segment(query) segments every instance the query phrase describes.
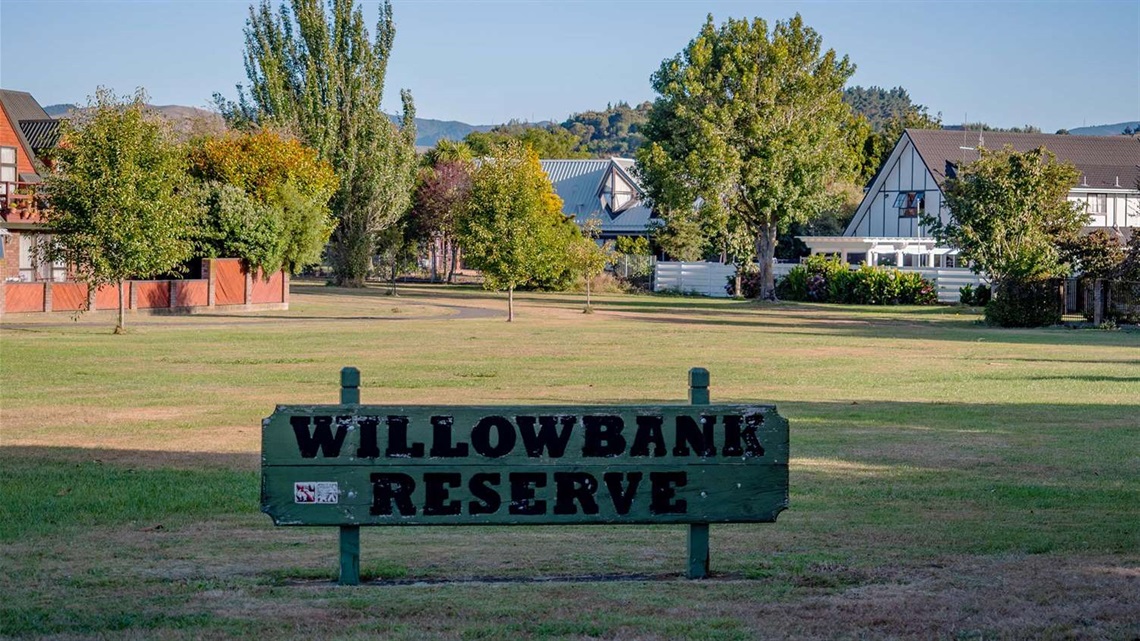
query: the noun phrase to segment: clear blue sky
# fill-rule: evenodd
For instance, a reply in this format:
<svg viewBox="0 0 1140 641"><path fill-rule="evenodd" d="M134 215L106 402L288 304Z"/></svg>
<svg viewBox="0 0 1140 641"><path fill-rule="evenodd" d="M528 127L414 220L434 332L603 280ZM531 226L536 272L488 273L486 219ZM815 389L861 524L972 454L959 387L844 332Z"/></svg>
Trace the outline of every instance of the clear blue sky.
<svg viewBox="0 0 1140 641"><path fill-rule="evenodd" d="M664 59L683 49L710 12L717 18L761 16L771 21L785 19L797 11L823 36L824 45L849 56L858 68L851 84L906 87L913 99L944 115L945 122L960 122L964 115L1001 127L1030 123L1047 130L1140 119L1140 0L1069 2L832 2L511 1L395 0L397 32L385 98L386 108L398 107L398 88L412 89L420 116L485 124L511 119L563 119L569 114L623 100L633 103L654 98L648 79ZM243 81L242 34L248 0L0 0L0 87L31 91L41 103L82 102L100 84L124 93L145 86L156 104L206 105L215 90L234 96L234 84ZM376 2L365 2L369 23L375 22Z"/></svg>

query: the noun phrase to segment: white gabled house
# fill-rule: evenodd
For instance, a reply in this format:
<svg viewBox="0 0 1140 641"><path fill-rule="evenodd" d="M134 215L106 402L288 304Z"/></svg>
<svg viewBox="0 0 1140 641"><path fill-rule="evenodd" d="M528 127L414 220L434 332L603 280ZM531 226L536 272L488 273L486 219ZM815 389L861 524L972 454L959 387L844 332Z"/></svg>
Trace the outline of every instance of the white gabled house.
<svg viewBox="0 0 1140 641"><path fill-rule="evenodd" d="M800 237L813 253L835 254L850 263L891 264L901 267L959 267L955 251L938 245L921 221L923 213L936 214L945 222L949 214L941 189L945 179L954 176L957 168L978 159L978 148L1000 149L1008 145L1020 153L1044 146L1062 162L1072 163L1082 174L1068 195L1070 200L1086 204L1090 229L1103 229L1125 240L1140 226L1140 139L1123 136L1080 136L907 129L870 183L864 197L842 237Z"/></svg>
<svg viewBox="0 0 1140 641"><path fill-rule="evenodd" d="M575 160L549 159L540 161L557 194L563 201L563 213L573 217L580 226L592 217L601 221L601 239L613 239L619 236L646 236L649 232L648 227L653 216L652 211L642 203L644 193L634 174L635 161L629 158Z"/></svg>

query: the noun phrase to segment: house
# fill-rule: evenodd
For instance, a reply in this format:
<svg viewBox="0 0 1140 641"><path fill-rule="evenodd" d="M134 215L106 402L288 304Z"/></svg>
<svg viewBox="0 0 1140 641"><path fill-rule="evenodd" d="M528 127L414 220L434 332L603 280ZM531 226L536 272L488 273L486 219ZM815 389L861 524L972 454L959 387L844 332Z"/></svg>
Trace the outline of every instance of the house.
<svg viewBox="0 0 1140 641"><path fill-rule="evenodd" d="M40 172L48 166L49 160L42 157L45 152L55 147L59 139L59 121L52 119L28 92L0 90L0 239L0 281L65 280L67 268L63 265L42 264L36 260L35 248L46 239L42 215L44 206L38 190L43 178Z"/></svg>
<svg viewBox="0 0 1140 641"><path fill-rule="evenodd" d="M612 158L577 160L541 160L541 164L559 197L563 200L563 213L573 217L580 227L593 217L601 222L601 239L614 239L620 236L645 236L654 213L643 204L644 192L634 174L635 161L631 159Z"/></svg>
<svg viewBox="0 0 1140 641"><path fill-rule="evenodd" d="M813 253L834 254L851 263L890 264L902 267L960 267L955 250L940 246L922 223L923 214L938 215L944 223L950 215L941 190L946 179L954 176L957 168L979 159L979 148L998 150L1008 145L1020 153L1044 146L1061 162L1073 164L1082 176L1068 194L1069 200L1084 204L1089 215L1088 228L1105 230L1125 240L1140 226L1140 139L1123 136L1084 136L907 129L870 183L864 197L842 237L800 237Z"/></svg>

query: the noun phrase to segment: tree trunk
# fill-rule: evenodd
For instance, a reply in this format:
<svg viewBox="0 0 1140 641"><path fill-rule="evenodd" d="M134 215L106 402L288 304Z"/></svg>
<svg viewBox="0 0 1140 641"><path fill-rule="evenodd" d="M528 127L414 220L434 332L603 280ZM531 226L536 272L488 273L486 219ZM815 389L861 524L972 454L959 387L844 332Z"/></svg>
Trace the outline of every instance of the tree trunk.
<svg viewBox="0 0 1140 641"><path fill-rule="evenodd" d="M394 297L398 295L396 291L396 282L398 275L398 261L394 259L391 265L389 295Z"/></svg>
<svg viewBox="0 0 1140 641"><path fill-rule="evenodd" d="M449 240L450 256L450 263L447 281L450 284L454 283L455 276L457 268L458 256L458 251L459 249L457 243L453 240Z"/></svg>
<svg viewBox="0 0 1140 641"><path fill-rule="evenodd" d="M513 322L513 286L508 288L508 315L507 322Z"/></svg>
<svg viewBox="0 0 1140 641"><path fill-rule="evenodd" d="M429 259L431 263L431 274L430 279L432 283L437 283L437 260L438 256L437 247L437 243L435 239L433 239L430 245L429 255Z"/></svg>
<svg viewBox="0 0 1140 641"><path fill-rule="evenodd" d="M119 301L118 312L118 323L114 331L115 334L121 334L125 333L125 318L124 295L124 281L120 280L118 283L118 297Z"/></svg>
<svg viewBox="0 0 1140 641"><path fill-rule="evenodd" d="M592 312L591 299L591 278L587 273L586 280L586 305L585 312Z"/></svg>
<svg viewBox="0 0 1140 641"><path fill-rule="evenodd" d="M767 300L772 301L776 300L774 269L775 251L777 240L775 222L766 222L761 224L759 233L756 239L756 252L759 265L759 285L758 300Z"/></svg>

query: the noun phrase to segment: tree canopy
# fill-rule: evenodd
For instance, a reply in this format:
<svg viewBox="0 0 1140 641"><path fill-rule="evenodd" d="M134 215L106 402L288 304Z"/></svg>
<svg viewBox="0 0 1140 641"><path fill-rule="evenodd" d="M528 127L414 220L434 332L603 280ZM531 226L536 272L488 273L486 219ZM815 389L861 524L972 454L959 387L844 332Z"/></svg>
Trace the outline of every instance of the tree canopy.
<svg viewBox="0 0 1140 641"><path fill-rule="evenodd" d="M240 86L237 103L216 97L226 119L239 126L251 123L271 124L291 129L333 166L340 181L330 205L337 222L329 249L335 280L340 285L362 286L371 268L378 235L404 215L409 205L416 165L414 107L410 93L402 90L403 114L399 128L380 110L387 68L395 33L391 4L386 1L380 5L374 40L369 34L362 11L354 0L332 0L326 4L320 0L292 0L275 13L267 0L251 7L245 31L245 65L249 83L248 90Z"/></svg>
<svg viewBox="0 0 1140 641"><path fill-rule="evenodd" d="M92 288L133 278L147 278L174 270L192 256L194 223L185 187L185 154L170 140L164 121L145 112L146 94L140 90L129 100L122 99L100 87L81 119L63 121L62 143L55 152L57 170L46 177L46 189L52 204L44 218L53 235L43 251L45 260L67 262L76 279ZM121 290L117 333L126 326Z"/></svg>
<svg viewBox="0 0 1140 641"><path fill-rule="evenodd" d="M331 166L295 139L273 130L262 129L256 131L196 140L190 144L190 175L201 183L199 196L204 217L199 243L203 252L210 255L240 257L250 266L271 273L283 267L293 273L319 261L335 223L327 204L337 187L337 178Z"/></svg>
<svg viewBox="0 0 1140 641"><path fill-rule="evenodd" d="M589 153L580 147L580 141L574 134L556 125L538 126L516 122L506 124L498 126L487 132L472 132L465 138L465 142L476 157L489 157L494 155L498 147L511 142L518 142L527 146L534 150L540 159L576 158L590 158Z"/></svg>
<svg viewBox="0 0 1140 641"><path fill-rule="evenodd" d="M995 294L999 295L1005 280L1030 281L1066 275L1071 267L1063 260L1062 245L1070 241L1087 222L1088 218L1083 206L1068 200L1066 195L1079 178L1079 171L1071 165L1058 163L1052 153L1043 148L1021 153L1008 147L995 151L982 149L978 160L959 169L957 177L946 180L944 191L950 218L945 222L929 216L923 221L942 243L959 250L960 258L969 262L976 271L990 274L995 284Z"/></svg>
<svg viewBox="0 0 1140 641"><path fill-rule="evenodd" d="M582 236L576 225L562 214L562 203L541 167L537 153L516 141L495 147L494 154L475 169L468 203L458 225L458 234L467 264L483 273L486 289L508 291L508 321L514 320L513 293L516 288L530 284L543 284L564 280L570 276L569 247Z"/></svg>
<svg viewBox="0 0 1140 641"><path fill-rule="evenodd" d="M771 27L763 20L729 20L718 27L710 16L696 38L678 55L664 61L651 80L658 97L643 131L648 143L638 151L639 170L651 201L667 222L670 216L689 216L695 202L703 202L702 217L721 215L748 231L760 262L761 298L775 297L773 269L777 230L793 221L805 219L826 205L828 184L855 171L857 160L850 142L851 110L842 98L842 88L855 69L848 59L823 48L820 35L805 25L799 15Z"/></svg>

